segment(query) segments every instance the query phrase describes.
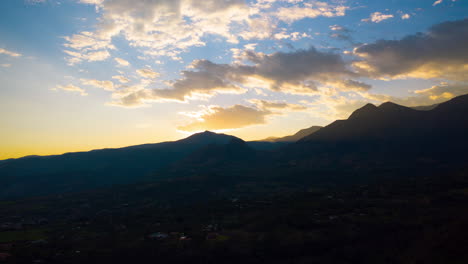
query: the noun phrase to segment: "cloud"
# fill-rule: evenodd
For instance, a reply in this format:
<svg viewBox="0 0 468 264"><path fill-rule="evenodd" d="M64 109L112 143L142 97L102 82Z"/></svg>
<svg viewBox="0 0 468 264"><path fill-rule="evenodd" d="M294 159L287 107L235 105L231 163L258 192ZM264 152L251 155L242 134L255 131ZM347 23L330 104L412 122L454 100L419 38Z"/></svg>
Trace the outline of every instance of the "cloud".
<svg viewBox="0 0 468 264"><path fill-rule="evenodd" d="M333 53L319 51L312 47L306 50L298 50L290 53L278 52L268 55L251 51L245 51L244 58L248 61L254 64L249 71L246 72L250 79L256 79L265 82L270 90L281 92L297 94L316 94L320 86L325 86L339 81L343 82L348 78L357 77L353 72L349 70L340 55Z"/></svg>
<svg viewBox="0 0 468 264"><path fill-rule="evenodd" d="M21 57L22 55L22 54L14 52L1 48L0 49L0 54L4 54L12 57Z"/></svg>
<svg viewBox="0 0 468 264"><path fill-rule="evenodd" d="M82 33L75 34L70 37L64 37L66 42L64 45L67 49L63 51L68 55L67 61L71 64L76 64L85 61L91 62L96 61L102 61L110 57L108 50L112 50L116 49L115 46L110 43L110 38L99 37L96 33L86 31L80 32Z"/></svg>
<svg viewBox="0 0 468 264"><path fill-rule="evenodd" d="M91 62L96 61L102 61L106 59L111 56L110 55L109 52L106 50L102 51L100 51L92 52L88 53L85 58L86 58L86 60Z"/></svg>
<svg viewBox="0 0 468 264"><path fill-rule="evenodd" d="M65 86L61 85L58 85L54 88L50 89L56 91L60 90L72 92L76 92L80 94L82 96L86 96L88 95L85 90L72 84L69 84Z"/></svg>
<svg viewBox="0 0 468 264"><path fill-rule="evenodd" d="M384 14L380 12L375 12L371 14L369 18L364 19L360 20L364 22L370 22L368 21L375 23L379 23L383 21L395 17L391 14Z"/></svg>
<svg viewBox="0 0 468 264"><path fill-rule="evenodd" d="M198 120L186 125L180 126L178 128L179 130L195 132L195 131L235 129L254 125L265 124L267 121L267 117L272 114L270 111L253 108L241 105L235 105L230 107L225 108L218 106L210 106L200 112L184 113L185 115L194 116L198 116Z"/></svg>
<svg viewBox="0 0 468 264"><path fill-rule="evenodd" d="M330 30L334 31L343 32L347 33L351 31L347 28L339 25L331 25L333 26L329 26Z"/></svg>
<svg viewBox="0 0 468 264"><path fill-rule="evenodd" d="M25 4L26 3L31 5L40 4L47 2L47 0L25 0Z"/></svg>
<svg viewBox="0 0 468 264"><path fill-rule="evenodd" d="M352 31L347 28L339 25L331 25L333 26L329 26L329 27L332 32L330 33L330 37L336 39L351 42L349 43L353 44L353 39L350 34L351 32Z"/></svg>
<svg viewBox="0 0 468 264"><path fill-rule="evenodd" d="M97 88L101 88L107 91L113 91L115 90L114 83L111 81L103 81L92 79L80 79L80 80L83 85L92 86L96 87Z"/></svg>
<svg viewBox="0 0 468 264"><path fill-rule="evenodd" d="M111 46L112 38L119 35L123 36L131 46L143 48L145 55L172 56L190 47L205 45L201 38L206 34L214 34L222 36L231 41L235 41L236 37L230 32L230 25L237 21L241 21L247 18L249 14L247 6L243 0L218 1L214 0L203 1L203 4L194 0L152 0L144 1L122 0L109 0L105 1L81 1L87 4L96 4L100 17L95 32L81 32L65 39L68 42L64 45L72 48L81 53L91 50L101 50Z"/></svg>
<svg viewBox="0 0 468 264"><path fill-rule="evenodd" d="M424 33L419 33L407 36L400 40L380 40L376 42L360 46L354 50L354 54L362 59L353 63L359 73L374 78L419 78L424 79L439 78L456 81L468 81L468 19L461 20L441 23L430 28L428 32Z"/></svg>
<svg viewBox="0 0 468 264"><path fill-rule="evenodd" d="M320 117L327 120L333 121L339 119L344 119L348 118L351 113L356 110L368 103L368 99L360 98L351 98L345 95L335 95L331 96L327 95L321 95L319 98L312 102L308 102L308 106L311 110L311 114L315 116Z"/></svg>
<svg viewBox="0 0 468 264"><path fill-rule="evenodd" d="M0 64L1 67L8 68L12 66L11 64Z"/></svg>
<svg viewBox="0 0 468 264"><path fill-rule="evenodd" d="M373 87L372 86L366 83L349 79L345 79L341 80L337 79L338 80L331 80L327 82L327 85L331 86L341 91L365 91L369 90Z"/></svg>
<svg viewBox="0 0 468 264"><path fill-rule="evenodd" d="M117 76L112 76L112 79L116 79L117 80L121 83L126 83L130 82L130 79L129 79L124 76L120 75L115 75Z"/></svg>
<svg viewBox="0 0 468 264"><path fill-rule="evenodd" d="M440 102L445 101L454 97L466 94L468 94L468 83L456 83L452 84L446 83L441 83L441 84L433 86L431 88L420 90L416 90L414 93L420 96L423 96L429 99L433 102Z"/></svg>
<svg viewBox="0 0 468 264"><path fill-rule="evenodd" d="M247 101L253 104L259 109L266 111L302 111L307 110L307 107L303 105L287 103L288 102L275 101L271 101L255 99L252 99Z"/></svg>
<svg viewBox="0 0 468 264"><path fill-rule="evenodd" d="M119 58L115 58L114 60L119 64L117 65L124 66L129 66L130 64L129 62L123 59Z"/></svg>
<svg viewBox="0 0 468 264"><path fill-rule="evenodd" d="M434 2L433 5L434 6L441 4L443 1L444 0L438 0Z"/></svg>
<svg viewBox="0 0 468 264"><path fill-rule="evenodd" d="M306 18L315 18L321 16L327 17L331 17L344 16L346 11L348 7L343 5L339 5L335 6L330 4L326 2L321 2L317 1L310 3L305 3L303 7L295 5L292 7L284 7L280 8L275 14L276 17L285 22L290 23Z"/></svg>
<svg viewBox="0 0 468 264"><path fill-rule="evenodd" d="M141 90L122 98L120 104L125 106L142 104L146 101L163 101L172 100L184 102L188 100L208 98L216 94L229 93L241 94L246 92L248 88L257 89L268 89L272 91L292 94L313 95L319 94L321 88L334 89L349 91L361 91L370 89L370 85L351 79L359 76L348 69L346 64L339 54L318 51L314 47L307 50L298 50L290 53L278 52L270 54L258 53L252 50L247 50L238 55L240 61L247 61L246 65L239 62L231 64L219 64L206 60L197 60L190 65L191 71L181 71L182 78L169 83L167 87ZM119 105L118 101L113 103Z"/></svg>
<svg viewBox="0 0 468 264"><path fill-rule="evenodd" d="M402 14L401 17L401 19L406 20L411 18L412 17L408 14Z"/></svg>
<svg viewBox="0 0 468 264"><path fill-rule="evenodd" d="M149 0L145 1L123 0L79 0L79 4L95 4L99 17L93 31L82 31L65 38L65 46L70 57L68 61L72 64L93 60L86 59L89 52L103 52L115 49L112 43L114 38L121 35L131 47L135 47L147 56L166 56L179 60L179 54L194 46L205 46L205 36L212 35L221 38L230 43L238 43L240 39L264 39L275 35L295 40L304 37L304 32L288 32L278 28L278 24L285 22L289 23L306 18L344 16L349 7L339 4L316 1L311 2L295 1L266 1L224 0Z"/></svg>
<svg viewBox="0 0 468 264"><path fill-rule="evenodd" d="M106 50L89 52L84 52L82 53L66 50L63 51L70 56L67 58L68 64L73 65L79 63L83 61L92 62L97 61L101 61L105 60L110 57L110 53Z"/></svg>
<svg viewBox="0 0 468 264"><path fill-rule="evenodd" d="M117 101L112 102L113 105L129 107L135 107L140 105L144 105L146 101L173 101L184 102L191 99L205 99L218 93L226 93L237 94L244 93L246 90L235 85L229 83L224 80L225 76L221 76L228 73L203 70L196 71L184 71L180 74L184 77L169 84L170 88L148 89L142 89L126 95ZM197 61L196 60L195 65L201 61Z"/></svg>
<svg viewBox="0 0 468 264"><path fill-rule="evenodd" d="M279 40L283 40L288 39L293 41L297 41L303 38L310 38L310 37L307 33L303 33L297 32L287 33L286 31L282 31L271 36L274 37L272 38Z"/></svg>
<svg viewBox="0 0 468 264"><path fill-rule="evenodd" d="M158 77L159 75L159 73L152 71L154 70L148 69L139 69L136 71L141 77L145 78L154 79Z"/></svg>
<svg viewBox="0 0 468 264"><path fill-rule="evenodd" d="M79 0L79 2L85 4L100 5L105 1L103 0Z"/></svg>
<svg viewBox="0 0 468 264"><path fill-rule="evenodd" d="M413 91L411 95L403 97L394 96L382 94L374 94L366 92L359 93L363 98L377 102L386 102L390 101L399 104L410 107L432 105L444 102L448 100L457 96L468 94L468 83L452 83L442 82L429 88Z"/></svg>

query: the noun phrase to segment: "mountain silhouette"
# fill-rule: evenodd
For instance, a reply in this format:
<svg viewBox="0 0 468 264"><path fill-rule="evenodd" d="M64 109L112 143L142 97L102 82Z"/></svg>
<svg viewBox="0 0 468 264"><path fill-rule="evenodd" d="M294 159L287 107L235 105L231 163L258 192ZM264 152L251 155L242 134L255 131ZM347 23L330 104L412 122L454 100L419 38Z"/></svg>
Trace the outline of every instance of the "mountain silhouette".
<svg viewBox="0 0 468 264"><path fill-rule="evenodd" d="M211 144L201 148L175 163L170 166L169 170L164 172L170 175L181 175L185 176L194 173L213 173L213 171L219 172L222 175L223 171L236 169L240 167L247 167L249 164L254 167L256 166L258 152L246 142L238 138L233 138L226 144Z"/></svg>
<svg viewBox="0 0 468 264"><path fill-rule="evenodd" d="M20 196L26 194L44 194L58 192L66 192L112 185L117 184L124 184L137 182L159 170L164 168L177 161L206 146L213 145L224 145L239 139L233 136L206 131L202 133L195 134L179 141L140 145L116 149L109 149L95 150L88 152L69 153L55 156L33 156L17 159L6 160L0 163L0 186L1 184L0 196Z"/></svg>
<svg viewBox="0 0 468 264"><path fill-rule="evenodd" d="M299 140L316 132L322 128L321 126L314 126L307 128L299 131L293 135L282 137L270 137L259 141L272 142L295 142Z"/></svg>
<svg viewBox="0 0 468 264"><path fill-rule="evenodd" d="M375 141L414 142L425 142L432 136L436 142L447 140L447 136L452 140L459 138L467 131L468 125L468 95L464 95L453 99L444 103L438 105L431 110L418 110L400 105L390 102L384 103L379 106L368 104L352 113L347 120L338 120L299 141L304 142L318 142L331 141L335 142L346 141L356 142Z"/></svg>
<svg viewBox="0 0 468 264"><path fill-rule="evenodd" d="M296 178L302 179L347 174L368 175L371 170L390 171L394 174L405 175L413 173L421 173L425 170L445 170L468 164L466 135L468 131L468 95L454 98L429 110L418 110L389 102L377 106L369 104L355 111L345 120L338 120L323 128L313 127L300 131L288 139L310 134L293 143L281 142L246 142L233 136L206 131L202 133L195 134L179 141L140 145L117 149L107 149L45 157L36 156L0 161L0 197L29 196L78 191L109 186L117 184L127 184L176 177L190 177L196 175L220 175L233 179L262 177L265 181L280 178L284 181L291 181Z"/></svg>
<svg viewBox="0 0 468 264"><path fill-rule="evenodd" d="M408 176L438 172L443 173L449 170L460 169L468 164L468 156L466 152L468 141L466 137L468 130L468 95L464 95L440 104L431 110L417 110L388 102L378 106L368 104L352 113L348 119L336 121L314 133L283 149L276 157L274 162L293 161L294 166L285 166L284 170L290 173L305 174L318 170L338 170L342 173L353 173L357 175L366 175L372 170L392 172L391 175Z"/></svg>

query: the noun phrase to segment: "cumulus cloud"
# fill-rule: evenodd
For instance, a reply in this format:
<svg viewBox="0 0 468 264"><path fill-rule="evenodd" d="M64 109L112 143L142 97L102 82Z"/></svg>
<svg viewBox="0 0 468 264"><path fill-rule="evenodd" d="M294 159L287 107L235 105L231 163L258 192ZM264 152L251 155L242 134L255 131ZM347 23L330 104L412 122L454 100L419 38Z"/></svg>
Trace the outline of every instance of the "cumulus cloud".
<svg viewBox="0 0 468 264"><path fill-rule="evenodd" d="M4 54L12 57L18 57L22 56L22 54L15 52L11 51L1 48L0 49L0 54Z"/></svg>
<svg viewBox="0 0 468 264"><path fill-rule="evenodd" d="M361 98L351 98L345 95L340 94L338 95L329 96L327 95L322 95L312 102L305 102L312 111L312 115L331 121L339 119L344 119L348 118L351 113L356 110L368 103L369 99Z"/></svg>
<svg viewBox="0 0 468 264"><path fill-rule="evenodd" d="M148 89L142 89L126 95L113 102L112 104L121 106L132 107L143 105L148 101L174 101L183 102L189 99L202 99L210 97L217 93L226 93L237 94L244 93L246 90L233 84L226 82L222 72L210 71L200 69L197 71L184 71L180 74L184 77L180 79L169 83L170 88ZM200 63L198 60L195 64ZM224 74L228 74L226 71Z"/></svg>
<svg viewBox="0 0 468 264"><path fill-rule="evenodd" d="M150 69L139 69L135 71L142 77L145 78L154 79L158 77L159 75L160 74Z"/></svg>
<svg viewBox="0 0 468 264"><path fill-rule="evenodd" d="M101 16L94 32L81 32L65 39L67 42L65 46L75 49L75 52L85 53L91 51L106 50L112 48L112 38L121 34L132 46L146 49L146 54L171 55L192 46L200 46L205 44L201 39L204 34L216 34L234 42L235 36L229 31L231 22L240 21L248 17L249 12L244 0L219 1L215 0L203 1L203 4L194 0L152 0L144 1L122 0L93 1L88 0L80 2L96 5Z"/></svg>
<svg viewBox="0 0 468 264"><path fill-rule="evenodd" d="M251 51L245 51L244 58L254 64L248 74L251 79L255 79L266 82L270 90L289 93L304 94L316 94L319 86L340 82L344 83L347 78L356 77L355 73L349 70L340 55L334 53L317 51L314 47L307 50L300 50L289 53L278 52L268 55ZM347 88L352 88L349 84Z"/></svg>
<svg viewBox="0 0 468 264"><path fill-rule="evenodd" d="M351 32L352 31L347 28L339 25L331 25L333 26L329 26L329 27L332 32L330 33L330 37L336 39L346 41L353 43L353 39L350 34Z"/></svg>
<svg viewBox="0 0 468 264"><path fill-rule="evenodd" d="M86 4L99 5L103 3L105 1L103 0L79 0L80 3Z"/></svg>
<svg viewBox="0 0 468 264"><path fill-rule="evenodd" d="M456 81L468 81L468 19L467 19L438 24L430 28L428 32L410 35L400 40L380 40L374 43L366 44L359 47L354 50L354 54L362 58L354 63L355 68L362 74L375 78L420 78L424 79L437 78L441 78Z"/></svg>
<svg viewBox="0 0 468 264"><path fill-rule="evenodd" d="M151 0L145 1L123 0L78 0L84 4L94 4L100 16L93 32L89 31L83 31L65 38L70 64L79 63L85 61L97 61L87 59L89 52L107 52L115 48L112 44L112 39L117 36L121 36L133 47L138 47L146 56L167 56L179 60L179 54L194 46L205 46L204 37L208 35L215 35L223 38L229 43L237 43L239 38L248 39L264 39L279 34L278 37L287 37L294 40L304 37L304 32L278 32L278 24L283 21L289 23L306 18L343 16L348 8L344 5L317 1L309 2L297 1L282 1L288 3L287 5L274 4L281 1L256 1L250 2L243 0L209 0L205 1L191 0ZM102 55L101 59L106 59Z"/></svg>
<svg viewBox="0 0 468 264"><path fill-rule="evenodd" d="M343 32L349 32L351 31L347 28L339 25L331 25L333 26L329 26L330 30L334 31Z"/></svg>
<svg viewBox="0 0 468 264"><path fill-rule="evenodd" d="M327 82L327 86L328 85L337 89L341 91L366 91L371 90L372 86L366 83L350 79L345 79L341 80L331 80Z"/></svg>
<svg viewBox="0 0 468 264"><path fill-rule="evenodd" d="M254 125L265 124L267 121L267 117L272 114L270 111L239 105L235 105L230 107L225 108L218 106L210 106L200 112L186 113L184 114L191 116L198 116L198 120L186 125L180 126L178 128L179 130L195 132L195 131L235 129Z"/></svg>
<svg viewBox="0 0 468 264"><path fill-rule="evenodd" d="M115 90L114 83L111 81L103 81L92 79L80 79L80 80L83 85L92 86L103 89L107 91L113 91Z"/></svg>
<svg viewBox="0 0 468 264"><path fill-rule="evenodd" d="M453 84L443 82L438 85L435 85L430 88L421 90L416 90L414 93L420 96L430 99L434 103L438 103L453 98L457 96L463 95L468 93L468 83L451 83Z"/></svg>
<svg viewBox="0 0 468 264"><path fill-rule="evenodd" d="M117 76L112 76L112 79L116 79L117 80L121 83L126 83L130 82L130 79L129 79L124 76L120 75L115 75Z"/></svg>
<svg viewBox="0 0 468 264"><path fill-rule="evenodd" d="M193 62L191 66L192 70L181 72L182 78L167 84L169 87L153 89L147 89L133 93L121 99L122 105L135 105L149 100L162 101L168 100L185 101L189 99L197 99L210 97L218 93L244 93L249 88L268 89L277 92L296 94L314 95L320 93L320 88L325 87L346 91L362 91L370 89L370 85L351 79L359 76L348 69L346 64L338 54L318 51L314 47L307 50L300 50L289 53L279 52L270 54L258 53L252 50L247 50L238 55L240 60L248 62L244 65L240 62L229 64L217 64L207 60L198 60Z"/></svg>
<svg viewBox="0 0 468 264"><path fill-rule="evenodd" d="M266 111L302 111L307 110L307 107L303 105L297 104L288 103L283 101L271 101L255 99L247 100L254 105L259 109Z"/></svg>
<svg viewBox="0 0 468 264"><path fill-rule="evenodd" d="M68 64L73 65L79 63L83 61L93 62L96 61L101 61L105 60L110 57L110 53L106 50L87 52L83 52L83 53L71 51L69 50L65 50L63 51L70 56L67 58Z"/></svg>
<svg viewBox="0 0 468 264"><path fill-rule="evenodd" d="M114 58L114 60L119 64L117 65L124 66L129 66L130 64L128 61L120 58Z"/></svg>
<svg viewBox="0 0 468 264"><path fill-rule="evenodd" d="M395 17L391 14L384 14L380 12L375 12L371 14L369 18L363 19L360 21L367 22L379 23L383 21Z"/></svg>
<svg viewBox="0 0 468 264"><path fill-rule="evenodd" d="M317 2L305 3L303 7L298 6L288 7L284 7L280 8L274 15L281 20L290 23L306 18L315 18L319 16L330 17L344 16L346 11L349 7L342 5L333 5L326 2L322 2L316 1Z"/></svg>
<svg viewBox="0 0 468 264"><path fill-rule="evenodd" d="M432 105L444 102L457 96L468 94L468 83L458 83L456 82L452 83L442 82L429 88L413 91L411 95L402 97L383 94L375 94L367 92L358 93L365 99L380 103L386 102L390 101L398 104L410 107L423 106Z"/></svg>
<svg viewBox="0 0 468 264"><path fill-rule="evenodd" d="M80 94L82 96L86 96L88 95L85 90L79 87L72 84L67 84L69 85L58 85L54 88L50 89L56 91L60 90L72 92L76 92Z"/></svg>
<svg viewBox="0 0 468 264"><path fill-rule="evenodd" d="M106 59L110 57L110 54L108 50L114 50L115 46L110 43L110 39L98 36L96 33L85 31L68 37L64 37L66 42L64 45L67 49L63 51L69 56L67 60L70 64L74 64L79 63L83 61L93 62L94 61L101 61Z"/></svg>
<svg viewBox="0 0 468 264"><path fill-rule="evenodd" d="M411 18L410 14L402 14L401 17L401 19L406 20Z"/></svg>

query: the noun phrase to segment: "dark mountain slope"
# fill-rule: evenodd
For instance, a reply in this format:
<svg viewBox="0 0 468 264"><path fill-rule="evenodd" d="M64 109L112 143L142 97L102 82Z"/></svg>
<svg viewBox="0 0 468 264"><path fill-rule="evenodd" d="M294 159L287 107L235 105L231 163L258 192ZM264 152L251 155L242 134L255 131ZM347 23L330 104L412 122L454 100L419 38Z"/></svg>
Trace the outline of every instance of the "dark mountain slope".
<svg viewBox="0 0 468 264"><path fill-rule="evenodd" d="M262 140L259 141L262 142L295 142L299 140L316 132L322 128L323 127L317 126L314 126L307 128L299 131L293 135L288 136L284 137L276 138L277 137L272 137Z"/></svg>
<svg viewBox="0 0 468 264"><path fill-rule="evenodd" d="M345 141L350 142L388 141L393 142L428 142L429 137L438 142L442 142L446 140L453 140L462 136L468 130L468 95L464 95L453 99L439 105L434 109L426 111L420 111L388 102L377 107L371 104L369 104L357 110L346 120L340 120L336 121L313 134L302 139L301 142L321 142L330 141L341 142Z"/></svg>
<svg viewBox="0 0 468 264"><path fill-rule="evenodd" d="M468 130L468 96L464 95L438 105L434 110L420 111L390 103L385 103L378 107L369 104L357 110L346 120L339 120L290 146L286 147L274 158L276 163L284 164L284 171L293 174L303 175L316 171L336 171L354 174L371 174L376 171L385 171L389 174L396 175L410 175L415 173L422 174L434 171L442 172L468 163L468 141L466 137Z"/></svg>
<svg viewBox="0 0 468 264"><path fill-rule="evenodd" d="M468 129L468 96L460 96L427 111L420 111L391 103L385 103L378 107L370 104L358 109L346 120L339 120L294 143L274 151L256 151L251 142L247 143L235 137L208 132L200 133L179 141L143 145L124 148L99 150L83 153L71 153L58 156L40 157L30 157L0 162L0 197L44 194L76 191L116 184L124 184L177 176L189 177L195 174L213 173L234 178L241 176L281 179L283 181L292 181L295 177L300 179L335 176L370 175L376 171L385 171L389 174L407 175L416 171L420 173L432 170L440 171L468 163L468 143L466 136Z"/></svg>
<svg viewBox="0 0 468 264"><path fill-rule="evenodd" d="M242 140L234 137L228 144L221 145L217 144L211 144L200 149L192 153L183 159L171 165L169 169L162 173L171 176L169 177L180 176L192 176L198 174L211 174L216 173L221 175L232 174L239 171L245 171L249 169L249 167L257 167L260 153L255 150Z"/></svg>
<svg viewBox="0 0 468 264"><path fill-rule="evenodd" d="M41 194L73 191L111 185L137 182L145 176L150 175L159 170L201 148L213 144L220 145L227 144L236 137L208 132L203 132L178 141L134 146L118 149L107 149L76 153L69 153L62 155L41 157L37 156L5 161L0 164L0 181L1 185L0 196L7 196Z"/></svg>
<svg viewBox="0 0 468 264"><path fill-rule="evenodd" d="M347 120L338 120L320 130L313 134L302 139L301 142L326 141L354 141L383 140L387 139L400 140L402 137L409 136L408 133L413 134L415 128L419 131L419 125L424 117L424 112L419 111L401 106L391 103L385 103L379 107L369 104L353 112Z"/></svg>

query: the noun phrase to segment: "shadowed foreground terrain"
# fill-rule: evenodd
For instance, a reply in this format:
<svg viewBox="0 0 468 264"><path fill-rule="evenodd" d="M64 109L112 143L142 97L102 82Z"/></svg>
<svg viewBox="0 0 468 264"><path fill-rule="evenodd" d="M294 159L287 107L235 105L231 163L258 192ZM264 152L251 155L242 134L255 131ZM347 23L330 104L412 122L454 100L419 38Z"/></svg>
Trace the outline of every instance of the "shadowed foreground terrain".
<svg viewBox="0 0 468 264"><path fill-rule="evenodd" d="M194 135L181 141L47 157L33 157L4 161L0 163L0 246L0 260L9 263L307 263L468 263L468 160L466 135L468 131L468 96L460 96L429 110L419 110L388 103L379 106L367 105L356 111L346 120L341 120L316 130L294 143L246 142L231 136L207 132Z"/></svg>

